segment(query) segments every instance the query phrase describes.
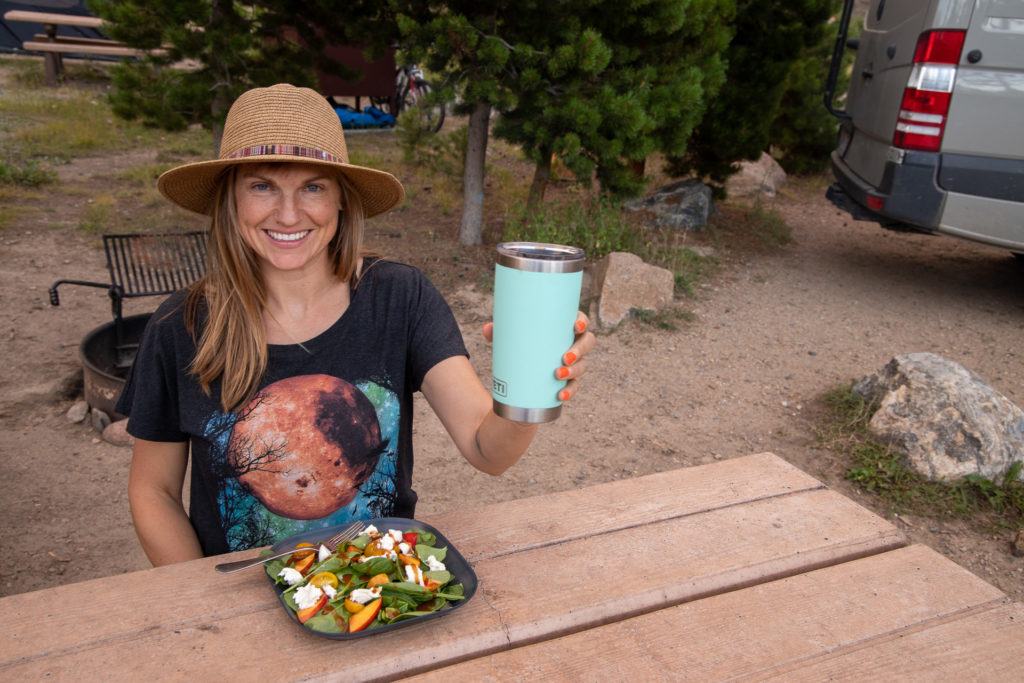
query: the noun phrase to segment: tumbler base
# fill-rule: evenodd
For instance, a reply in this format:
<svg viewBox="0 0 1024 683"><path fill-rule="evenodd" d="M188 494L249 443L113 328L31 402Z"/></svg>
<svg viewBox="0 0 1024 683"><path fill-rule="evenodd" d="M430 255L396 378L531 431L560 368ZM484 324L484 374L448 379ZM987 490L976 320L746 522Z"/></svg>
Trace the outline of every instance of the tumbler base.
<svg viewBox="0 0 1024 683"><path fill-rule="evenodd" d="M509 420L524 423L533 423L537 424L550 422L555 420L560 416L562 405L548 408L525 408L510 406L493 399L493 410L499 416Z"/></svg>

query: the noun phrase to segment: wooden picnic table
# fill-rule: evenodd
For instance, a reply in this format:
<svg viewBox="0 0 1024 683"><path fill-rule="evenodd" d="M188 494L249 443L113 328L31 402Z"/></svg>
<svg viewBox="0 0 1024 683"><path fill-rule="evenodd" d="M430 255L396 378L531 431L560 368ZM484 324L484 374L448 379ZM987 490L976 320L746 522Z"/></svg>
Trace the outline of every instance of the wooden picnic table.
<svg viewBox="0 0 1024 683"><path fill-rule="evenodd" d="M7 597L0 601L5 633L0 642L0 678L7 680L67 679L86 680L361 680L415 677L419 680L577 680L862 679L1022 680L1024 676L1024 608L984 581L922 545L910 545L897 528L773 455L765 453L586 488L428 517L473 564L480 580L478 594L464 607L443 618L347 642L324 640L300 629L286 616L262 571L218 576L212 568L223 556Z"/></svg>

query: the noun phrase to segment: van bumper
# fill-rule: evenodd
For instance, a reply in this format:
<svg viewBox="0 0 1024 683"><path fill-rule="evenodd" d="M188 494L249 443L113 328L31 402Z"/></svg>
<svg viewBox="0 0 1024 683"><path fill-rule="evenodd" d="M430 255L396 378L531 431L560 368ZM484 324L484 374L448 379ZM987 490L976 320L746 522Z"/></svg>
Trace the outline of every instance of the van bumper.
<svg viewBox="0 0 1024 683"><path fill-rule="evenodd" d="M833 173L844 193L876 220L882 223L904 223L928 231L935 231L940 225L946 192L936 184L941 155L932 153L893 150L902 154L902 164L893 160L887 161L880 187L873 187L853 172L835 150L830 154ZM835 202L857 218L864 218L847 207Z"/></svg>

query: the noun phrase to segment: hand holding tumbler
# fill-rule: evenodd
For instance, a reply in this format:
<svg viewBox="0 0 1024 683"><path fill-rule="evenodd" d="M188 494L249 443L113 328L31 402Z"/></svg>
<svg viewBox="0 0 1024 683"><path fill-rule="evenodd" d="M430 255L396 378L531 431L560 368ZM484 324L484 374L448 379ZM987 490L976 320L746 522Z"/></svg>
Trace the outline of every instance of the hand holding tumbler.
<svg viewBox="0 0 1024 683"><path fill-rule="evenodd" d="M555 379L554 370L562 364L561 358L574 342L573 326L578 312L585 255L582 249L570 246L525 242L512 242L498 244L494 287L492 381L493 408L496 414L510 420L527 423L543 423L555 420L561 412L561 403L557 397L567 381Z"/></svg>

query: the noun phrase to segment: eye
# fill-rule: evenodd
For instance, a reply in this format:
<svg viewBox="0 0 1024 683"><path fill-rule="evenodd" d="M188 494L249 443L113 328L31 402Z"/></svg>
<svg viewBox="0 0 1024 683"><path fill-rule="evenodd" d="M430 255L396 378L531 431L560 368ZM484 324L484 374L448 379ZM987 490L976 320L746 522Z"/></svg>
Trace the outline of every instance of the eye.
<svg viewBox="0 0 1024 683"><path fill-rule="evenodd" d="M308 192L315 193L323 192L325 190L325 186L319 183L311 183L306 186L306 189Z"/></svg>
<svg viewBox="0 0 1024 683"><path fill-rule="evenodd" d="M250 185L250 189L257 192L261 192L268 191L270 187L269 183L263 182L255 182Z"/></svg>

